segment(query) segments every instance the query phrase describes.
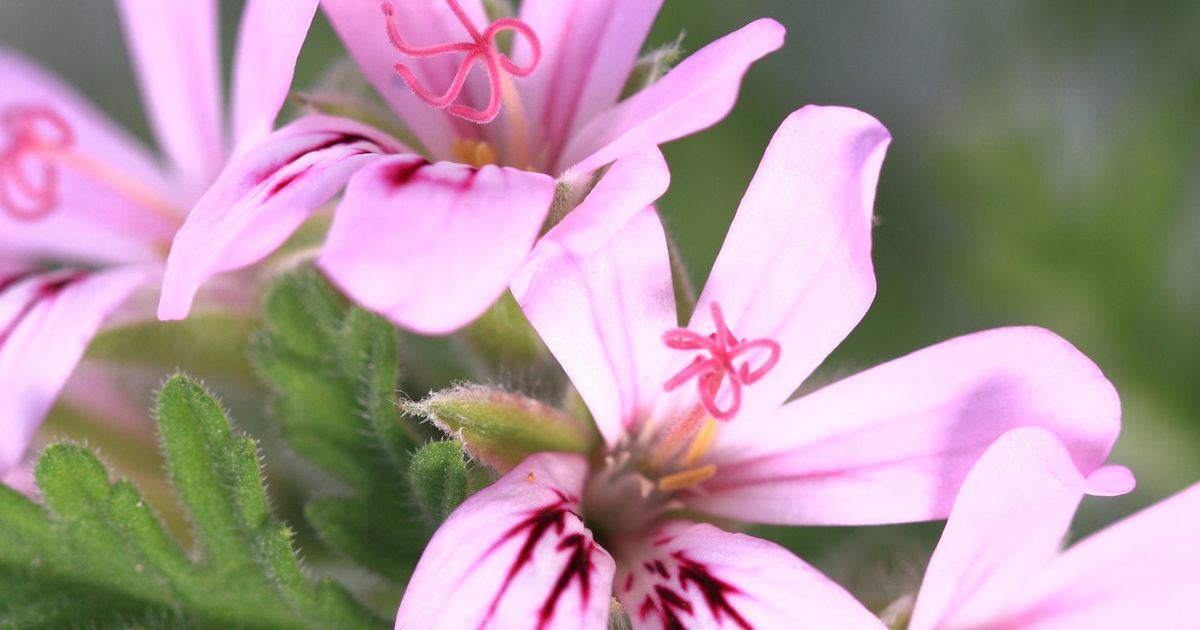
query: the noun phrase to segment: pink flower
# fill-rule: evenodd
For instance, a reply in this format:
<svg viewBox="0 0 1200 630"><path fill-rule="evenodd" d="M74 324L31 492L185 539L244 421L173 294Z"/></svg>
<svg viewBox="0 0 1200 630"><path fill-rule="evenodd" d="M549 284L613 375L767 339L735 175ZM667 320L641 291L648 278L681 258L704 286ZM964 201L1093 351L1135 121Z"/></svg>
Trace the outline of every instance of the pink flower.
<svg viewBox="0 0 1200 630"><path fill-rule="evenodd" d="M90 340L108 316L140 288L149 287L161 276L165 253L188 208L215 177L230 153L225 132L238 141L234 151L267 135L290 85L295 58L316 9L316 1L252 0L245 9L235 62L231 129L222 127L215 1L168 2L127 0L118 4L153 128L170 165L164 168L126 134L68 86L16 53L0 50L0 252L0 478L17 465L41 421L76 366ZM45 261L52 261L58 268L47 271Z"/></svg>
<svg viewBox="0 0 1200 630"><path fill-rule="evenodd" d="M1196 598L1200 591L1200 483L1060 551L1074 512L1083 495L1108 496L1126 493L1133 488L1133 476L1122 466L1105 466L1087 473L1080 470L1060 438L1038 428L1021 428L1004 435L984 453L964 481L917 598L909 630L937 628L1089 628L1180 628L1196 628Z"/></svg>
<svg viewBox="0 0 1200 630"><path fill-rule="evenodd" d="M458 329L478 316L502 294L541 232L556 198L556 179L572 196L587 188L595 171L619 158L640 154L644 163L662 162L655 146L712 125L732 108L741 78L751 63L782 45L783 28L773 20L759 20L699 50L652 85L619 101L662 0L525 0L519 17L487 21L481 0L326 0L323 8L359 67L413 136L403 143L382 131L341 118L313 115L286 127L229 168L193 212L172 246L159 314L164 320L186 317L196 288L212 275L248 264L272 252L316 209L346 185L318 265L354 299L406 328L435 335ZM630 217L596 201L587 222L602 240ZM502 52L495 39L499 34L512 35L512 52ZM665 175L640 186L667 187ZM559 199L560 212L569 209L570 200Z"/></svg>
<svg viewBox="0 0 1200 630"><path fill-rule="evenodd" d="M1092 472L1105 460L1119 429L1119 400L1110 384L1088 359L1050 332L1031 328L1002 329L960 337L874 368L786 403L793 392L864 315L875 290L869 247L874 191L889 134L874 118L850 109L807 107L790 116L775 135L745 196L689 326L678 330L665 237L648 195L623 198L644 208L613 238L597 242L567 219L544 237L512 288L530 320L569 376L604 438L602 451L591 458L559 453L535 454L463 504L440 528L419 562L398 612L396 628L555 627L605 627L611 594L616 596L636 628L708 627L813 628L879 627L879 622L840 587L776 544L686 520L688 513L734 521L800 525L881 524L945 518L964 475L986 447L1006 430L1023 425L1042 426L1064 437L1076 466Z"/></svg>

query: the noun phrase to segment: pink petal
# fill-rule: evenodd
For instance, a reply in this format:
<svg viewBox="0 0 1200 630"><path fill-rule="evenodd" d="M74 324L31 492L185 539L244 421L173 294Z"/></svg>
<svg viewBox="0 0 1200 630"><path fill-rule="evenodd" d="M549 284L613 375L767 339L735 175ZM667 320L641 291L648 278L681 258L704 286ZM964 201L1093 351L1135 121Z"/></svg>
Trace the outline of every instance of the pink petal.
<svg viewBox="0 0 1200 630"><path fill-rule="evenodd" d="M0 277L0 476L4 476L19 463L35 432L105 317L137 288L150 280L152 276L145 267L128 266L95 273L73 270L28 273Z"/></svg>
<svg viewBox="0 0 1200 630"><path fill-rule="evenodd" d="M352 179L337 211L318 265L355 300L406 328L429 335L454 331L476 318L498 299L532 247L552 203L556 183L546 175L490 165L479 169L447 162L431 164L415 155L389 157L364 169Z"/></svg>
<svg viewBox="0 0 1200 630"><path fill-rule="evenodd" d="M722 425L709 459L720 467L716 477L705 485L705 494L691 498L696 509L749 521L791 524L877 524L946 518L960 483L982 452L1004 432L1020 426L1041 426L1051 431L1065 444L1077 468L1088 475L1104 462L1120 429L1120 402L1111 384L1088 358L1051 332L1035 328L1005 328L955 338L876 367L809 394L764 417L743 417Z"/></svg>
<svg viewBox="0 0 1200 630"><path fill-rule="evenodd" d="M1197 525L1200 521L1200 484L1197 484L1094 535L1072 547L1027 581L1023 594L1015 597L1008 608L1014 612L1006 617L1007 623L1035 629L1068 628L1122 628L1189 629L1195 627L1197 595L1200 591L1200 539L1197 535Z"/></svg>
<svg viewBox="0 0 1200 630"><path fill-rule="evenodd" d="M127 42L139 78L144 103L161 148L175 166L186 190L199 194L215 179L224 161L218 34L217 4L212 0L199 0L183 2L163 2L159 0L120 0L118 4Z"/></svg>
<svg viewBox="0 0 1200 630"><path fill-rule="evenodd" d="M1129 470L1113 465L1093 471L1094 482L1084 477L1075 466L1068 451L1053 434L1039 427L1024 427L1007 432L985 451L963 482L940 541L933 554L915 605L909 630L984 626L1010 609L1014 595L1056 557L1078 505L1084 494L1107 496L1128 492L1134 485Z"/></svg>
<svg viewBox="0 0 1200 630"><path fill-rule="evenodd" d="M623 540L618 555L619 568L613 585L635 629L704 628L884 629L883 624L841 587L779 545L755 537L723 531L711 525L677 523L665 527L626 549Z"/></svg>
<svg viewBox="0 0 1200 630"><path fill-rule="evenodd" d="M247 148L255 144L271 131L276 117L287 96L293 77L297 58L317 8L318 0L249 0L243 11L234 62L232 102L233 138L238 147Z"/></svg>
<svg viewBox="0 0 1200 630"><path fill-rule="evenodd" d="M453 142L457 137L474 138L479 133L477 125L457 119L417 98L398 76L393 66L399 62L409 67L423 84L433 91L440 93L449 85L461 59L461 55L448 55L419 59L402 56L389 42L380 2L356 0L323 0L322 7L351 56L377 91L435 157L446 158L450 156ZM469 40L469 35L443 0L391 0L405 41L415 47ZM460 0L459 4L477 26L488 23L480 0Z"/></svg>
<svg viewBox="0 0 1200 630"><path fill-rule="evenodd" d="M653 85L593 118L568 142L557 171L567 167L579 172L589 172L625 155L690 134L710 126L725 116L732 108L743 76L753 62L782 46L785 28L771 19L760 19L708 45L686 59Z"/></svg>
<svg viewBox="0 0 1200 630"><path fill-rule="evenodd" d="M531 456L492 485L469 498L443 523L425 550L407 588L397 614L396 629L511 627L516 628L606 628L615 561L596 543L581 521L579 502L587 469L585 458L567 454L540 454Z"/></svg>
<svg viewBox="0 0 1200 630"><path fill-rule="evenodd" d="M76 92L43 69L15 53L0 48L0 113L33 107L60 118L73 136L61 159L47 160L33 156L25 168L37 170L48 164L58 176L54 203L45 215L35 220L19 220L0 207L0 251L11 257L66 259L105 263L156 260L174 232L177 218L172 208L154 204L167 197L168 188L152 158L136 142ZM127 187L113 185L113 174L126 183L135 182L140 195ZM12 185L0 180L0 186Z"/></svg>
<svg viewBox="0 0 1200 630"><path fill-rule="evenodd" d="M542 50L542 63L519 87L528 118L535 122L533 144L548 146L552 152L548 160L553 163L569 137L584 123L615 104L634 67L638 54L663 0L642 0L615 2L608 0L527 0L521 4L521 17L538 35ZM517 38L522 47L515 52L518 59L527 59L528 49L523 39Z"/></svg>
<svg viewBox="0 0 1200 630"><path fill-rule="evenodd" d="M527 317L562 366L590 410L600 430L609 444L615 443L623 431L647 416L663 385L662 370L668 355L660 336L676 325L674 296L663 228L653 208L645 208L599 250L587 257L573 255L551 240L543 240L510 288Z"/></svg>
<svg viewBox="0 0 1200 630"><path fill-rule="evenodd" d="M336 194L356 171L385 153L403 150L402 146L381 132L356 122L324 116L308 116L270 135L260 146L234 160L196 206L175 237L168 260L158 315L162 319L186 318L198 287L211 276L258 262L278 247L320 206Z"/></svg>
<svg viewBox="0 0 1200 630"><path fill-rule="evenodd" d="M880 169L890 135L877 120L855 109L807 106L789 116L776 132L742 201L692 317L691 329L705 334L715 330L709 303L719 302L730 330L740 339L772 339L781 345L780 361L762 379L744 388L740 415L748 420L783 403L864 316L875 294L875 280L870 255L873 202ZM676 360L681 368L692 357L679 355Z"/></svg>
<svg viewBox="0 0 1200 630"><path fill-rule="evenodd" d="M595 253L629 223L633 216L655 202L666 190L670 181L670 174L664 158L658 148L652 147L613 163L583 201L543 237L556 243L573 255L587 257Z"/></svg>

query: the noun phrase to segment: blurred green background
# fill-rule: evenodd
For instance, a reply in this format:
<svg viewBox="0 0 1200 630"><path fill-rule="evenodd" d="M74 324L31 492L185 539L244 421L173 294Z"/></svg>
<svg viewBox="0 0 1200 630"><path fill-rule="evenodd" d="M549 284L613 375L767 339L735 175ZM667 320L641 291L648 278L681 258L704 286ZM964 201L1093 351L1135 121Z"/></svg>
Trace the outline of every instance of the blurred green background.
<svg viewBox="0 0 1200 630"><path fill-rule="evenodd" d="M895 135L879 187L875 244L878 296L868 316L824 369L830 374L850 373L955 335L1006 324L1037 324L1057 331L1094 359L1118 386L1125 408L1124 430L1112 460L1134 468L1140 487L1127 497L1087 502L1077 529L1087 531L1166 496L1200 478L1200 92L1200 2L961 2L924 0L813 3L788 0L729 2L667 1L649 45L668 43L684 30L689 51L759 16L771 16L788 26L787 46L750 70L736 110L719 126L665 147L675 183L660 205L696 281L701 283L770 134L789 112L808 102L860 107L883 121ZM0 43L24 51L64 76L135 133L149 137L113 9L103 1L3 0L0 4ZM303 53L296 86L311 85L342 51L322 21ZM224 26L232 35L241 3L222 2ZM793 542L799 549L826 547L824 534L814 532Z"/></svg>

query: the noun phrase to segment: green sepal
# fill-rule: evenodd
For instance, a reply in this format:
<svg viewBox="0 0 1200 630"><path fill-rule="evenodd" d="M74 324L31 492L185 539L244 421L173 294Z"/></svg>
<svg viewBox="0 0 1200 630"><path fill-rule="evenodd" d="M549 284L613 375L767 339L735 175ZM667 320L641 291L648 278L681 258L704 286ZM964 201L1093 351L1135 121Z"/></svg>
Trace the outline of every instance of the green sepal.
<svg viewBox="0 0 1200 630"><path fill-rule="evenodd" d="M467 497L468 483L468 472L461 445L455 440L444 440L426 444L415 453L410 464L410 481L417 503L428 518L435 524L439 524Z"/></svg>
<svg viewBox="0 0 1200 630"><path fill-rule="evenodd" d="M189 554L172 539L136 488L126 480L110 482L108 469L89 449L65 442L47 447L35 467L35 478L46 503L42 507L10 489L0 486L0 587L0 627L42 627L325 628L382 628L388 624L353 600L341 587L324 579L315 583L303 572L291 543L291 530L271 517L254 441L234 435L224 411L205 389L185 376L174 376L162 387L157 407L157 420L168 472L194 529L194 550Z"/></svg>
<svg viewBox="0 0 1200 630"><path fill-rule="evenodd" d="M533 399L476 385L463 385L434 394L420 402L405 405L405 412L428 419L450 436L460 441L468 454L498 471L506 471L531 454L541 452L562 452L589 453L598 443L598 436L594 428L569 415Z"/></svg>

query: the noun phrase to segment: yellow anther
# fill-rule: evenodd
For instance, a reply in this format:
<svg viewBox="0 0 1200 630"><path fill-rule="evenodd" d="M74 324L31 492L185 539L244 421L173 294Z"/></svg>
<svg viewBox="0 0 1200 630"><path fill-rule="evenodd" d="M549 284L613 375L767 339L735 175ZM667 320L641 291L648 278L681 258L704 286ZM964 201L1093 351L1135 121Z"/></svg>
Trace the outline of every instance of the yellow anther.
<svg viewBox="0 0 1200 630"><path fill-rule="evenodd" d="M532 482L535 480L535 476L534 472L530 471L527 475L527 482Z"/></svg>
<svg viewBox="0 0 1200 630"><path fill-rule="evenodd" d="M715 437L718 425L718 422L712 418L708 418L701 428L692 440L683 458L684 465L690 468L695 466L703 455L707 452Z"/></svg>
<svg viewBox="0 0 1200 630"><path fill-rule="evenodd" d="M476 147L474 153L474 161L473 165L477 167L481 167L485 165L495 165L497 162L497 155L487 142L480 142Z"/></svg>
<svg viewBox="0 0 1200 630"><path fill-rule="evenodd" d="M660 491L667 492L671 492L688 488L700 484L714 476L717 470L716 465L710 464L700 467L686 470L663 477L658 480L658 487Z"/></svg>
<svg viewBox="0 0 1200 630"><path fill-rule="evenodd" d="M452 152L456 161L478 168L487 165L497 165L497 155L488 143L473 139L455 138L452 147Z"/></svg>

